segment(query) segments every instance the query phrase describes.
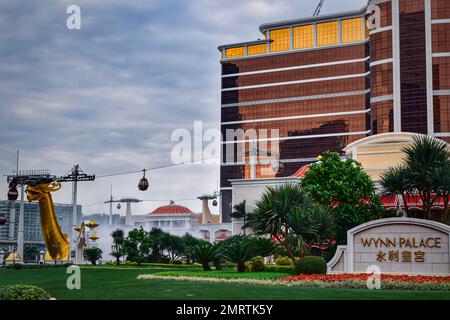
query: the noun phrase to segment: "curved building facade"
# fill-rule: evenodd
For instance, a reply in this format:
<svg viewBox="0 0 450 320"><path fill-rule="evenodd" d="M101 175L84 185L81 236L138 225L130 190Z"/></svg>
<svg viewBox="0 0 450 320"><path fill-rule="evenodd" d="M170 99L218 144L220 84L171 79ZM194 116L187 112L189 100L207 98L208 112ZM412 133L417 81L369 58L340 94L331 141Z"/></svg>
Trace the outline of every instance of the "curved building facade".
<svg viewBox="0 0 450 320"><path fill-rule="evenodd" d="M221 172L222 218L224 222L230 221L232 195L230 179L262 179L290 176L304 165L315 161L316 157L327 150L342 153L346 146L369 135L392 132L409 132L433 135L448 141L450 136L449 120L450 72L450 0L381 0L370 1L367 7L353 11L308 18L263 24L259 27L264 39L220 46L222 71L221 105L222 115L221 126L223 135Z"/></svg>

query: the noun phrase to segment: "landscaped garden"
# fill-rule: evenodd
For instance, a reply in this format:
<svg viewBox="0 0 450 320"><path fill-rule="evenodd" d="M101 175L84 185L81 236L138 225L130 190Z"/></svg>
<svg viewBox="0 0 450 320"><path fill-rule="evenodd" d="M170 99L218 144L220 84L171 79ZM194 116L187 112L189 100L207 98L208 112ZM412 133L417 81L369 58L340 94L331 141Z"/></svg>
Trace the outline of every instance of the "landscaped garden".
<svg viewBox="0 0 450 320"><path fill-rule="evenodd" d="M84 257L93 264L81 266L82 290L68 290L66 286L67 275L63 267L38 267L14 265L0 272L0 286L23 283L40 287L57 299L285 299L450 299L450 277L381 275L381 290L368 290L367 285L369 274L349 274L327 275L327 263L334 254L337 244L345 244L347 230L369 221L385 217L395 216L397 212L386 212L382 207L374 185L359 163L351 159L342 160L337 153L326 152L309 170L299 184L289 184L267 189L253 211L247 213L245 201L234 207L233 218L243 220L242 234L233 236L224 241L213 243L195 238L188 234L178 237L157 229L146 231L142 228L131 230L126 237L122 230L115 230L112 235L114 261L96 265L103 253L98 249L86 250ZM424 218L432 218L431 210L437 198L444 197L446 204L441 216L444 221L448 218L447 209L449 195L448 170L450 166L446 145L430 138L419 138L405 152L408 156L405 165L387 173L382 180L384 192L391 195L407 195L414 192L423 197L425 205ZM49 297L37 288L23 287L4 287L0 292L0 297Z"/></svg>
<svg viewBox="0 0 450 320"><path fill-rule="evenodd" d="M432 290L427 291L411 290L374 290L364 289L328 288L300 286L284 286L264 285L252 283L242 283L180 281L168 279L161 279L148 281L136 279L140 274L157 274L164 270L146 270L129 268L125 269L106 269L99 267L90 267L81 269L81 290L68 290L66 286L67 274L65 268L52 268L37 270L32 269L12 271L0 271L0 286L23 283L40 287L46 290L50 295L58 300L72 299L99 300L207 300L224 299L247 300L288 300L321 299L330 300L381 299L450 299L450 291Z"/></svg>

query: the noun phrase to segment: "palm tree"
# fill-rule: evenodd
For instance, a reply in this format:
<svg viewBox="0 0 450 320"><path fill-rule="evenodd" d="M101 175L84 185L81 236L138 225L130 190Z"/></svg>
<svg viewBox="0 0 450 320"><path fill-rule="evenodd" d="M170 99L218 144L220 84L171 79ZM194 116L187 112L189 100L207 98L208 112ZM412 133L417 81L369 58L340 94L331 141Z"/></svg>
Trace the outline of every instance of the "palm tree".
<svg viewBox="0 0 450 320"><path fill-rule="evenodd" d="M431 219L431 210L437 198L432 199L432 193L437 191L433 182L433 173L439 168L446 165L448 163L449 153L447 150L447 143L441 140L431 137L423 136L413 137L413 143L401 150L406 154L406 164L409 168L411 172L411 181L421 198L424 206L427 217Z"/></svg>
<svg viewBox="0 0 450 320"><path fill-rule="evenodd" d="M86 260L90 261L92 265L96 265L97 261L101 259L102 257L102 250L99 248L98 248L92 247L94 248L89 248L84 250L83 255Z"/></svg>
<svg viewBox="0 0 450 320"><path fill-rule="evenodd" d="M412 177L410 169L404 165L394 167L383 173L380 178L380 182L383 189L383 194L387 196L394 196L401 195L403 199L403 203L405 210L405 215L409 217L409 210L408 206L407 197L409 195L413 192L413 187L411 181Z"/></svg>
<svg viewBox="0 0 450 320"><path fill-rule="evenodd" d="M191 248L188 255L193 260L195 260L201 263L204 271L210 271L211 269L209 265L209 262L215 259L216 255L216 249L212 244L205 242L205 243L198 245L195 246Z"/></svg>
<svg viewBox="0 0 450 320"><path fill-rule="evenodd" d="M450 196L450 165L447 164L434 171L432 178L433 183L437 191L436 199L442 197L444 202L443 219L443 223L448 223L448 211Z"/></svg>
<svg viewBox="0 0 450 320"><path fill-rule="evenodd" d="M246 220L247 216L246 207L246 200L245 200L240 203L236 204L233 208L234 210L231 215L233 219L234 218L239 219L243 218L244 225L242 229L243 229L244 236L246 236Z"/></svg>
<svg viewBox="0 0 450 320"><path fill-rule="evenodd" d="M116 229L118 230L113 231L111 235L113 239L113 244L112 249L113 247L113 252L111 252L111 255L116 258L116 264L119 265L120 263L120 258L125 255L123 248L123 244L125 240L124 231L120 229Z"/></svg>
<svg viewBox="0 0 450 320"><path fill-rule="evenodd" d="M336 227L332 213L327 207L321 206L310 206L306 207L294 207L292 208L289 220L289 227L292 231L292 232L296 237L299 256L302 257L307 253L313 243L319 243L327 239L332 239L335 235Z"/></svg>
<svg viewBox="0 0 450 320"><path fill-rule="evenodd" d="M236 241L231 243L224 248L222 254L224 258L233 262L237 264L237 272L245 272L245 262L246 262L252 259L257 256L257 251L255 246L252 242L247 240L246 238L241 241Z"/></svg>
<svg viewBox="0 0 450 320"><path fill-rule="evenodd" d="M275 187L268 187L261 200L256 203L256 208L250 218L248 225L254 232L256 236L270 235L282 243L286 250L288 256L295 262L290 243L291 242L288 223L292 207L301 207L310 205L310 200L306 193L296 184L286 184L286 185Z"/></svg>
<svg viewBox="0 0 450 320"><path fill-rule="evenodd" d="M334 217L330 209L328 207L317 205L310 208L309 213L309 219L311 219L311 224L316 227L313 237L310 239L307 237L305 238L311 242L321 242L325 240L333 239L336 235L336 225Z"/></svg>

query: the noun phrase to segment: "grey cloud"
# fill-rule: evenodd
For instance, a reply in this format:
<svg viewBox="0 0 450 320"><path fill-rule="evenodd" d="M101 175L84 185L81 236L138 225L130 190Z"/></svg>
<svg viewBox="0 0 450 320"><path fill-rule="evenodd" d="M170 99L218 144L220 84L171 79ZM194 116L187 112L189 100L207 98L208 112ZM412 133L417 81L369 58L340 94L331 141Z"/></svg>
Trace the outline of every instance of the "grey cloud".
<svg viewBox="0 0 450 320"><path fill-rule="evenodd" d="M259 24L270 21L308 16L313 12L318 1L264 0L142 0L124 1L118 0L20 1L0 1L0 120L0 174L8 174L15 166L15 150L20 149L23 155L21 165L23 169L50 169L56 174L63 174L78 162L85 171L100 174L136 170L170 163L171 132L179 127L193 131L193 121L204 121L204 128L219 128L220 116L220 72L218 44L262 38L258 28ZM111 183L116 196L134 196L146 199L172 199L193 197L215 190L219 176L219 166L206 166L190 165L150 172L151 188L148 193L139 193L136 186L139 174L102 179L81 185L79 199L85 205L98 203L107 199ZM77 31L66 30L66 7L75 2L82 8L82 29ZM322 13L359 8L366 1L348 0L327 0ZM71 187L68 185L54 197L58 202L70 202ZM159 203L147 202L136 206L135 212L151 211ZM100 205L85 207L85 213L104 211L107 207ZM192 200L184 203L194 210L201 210L199 201ZM0 198L6 197L6 182L0 182Z"/></svg>

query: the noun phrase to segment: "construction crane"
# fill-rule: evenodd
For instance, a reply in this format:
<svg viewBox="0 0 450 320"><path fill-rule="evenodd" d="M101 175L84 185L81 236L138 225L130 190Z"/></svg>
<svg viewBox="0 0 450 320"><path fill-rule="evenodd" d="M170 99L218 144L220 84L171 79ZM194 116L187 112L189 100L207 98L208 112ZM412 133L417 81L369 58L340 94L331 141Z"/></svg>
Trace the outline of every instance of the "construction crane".
<svg viewBox="0 0 450 320"><path fill-rule="evenodd" d="M324 0L321 0L314 13L313 16L318 16L320 13L322 7L324 3Z"/></svg>

